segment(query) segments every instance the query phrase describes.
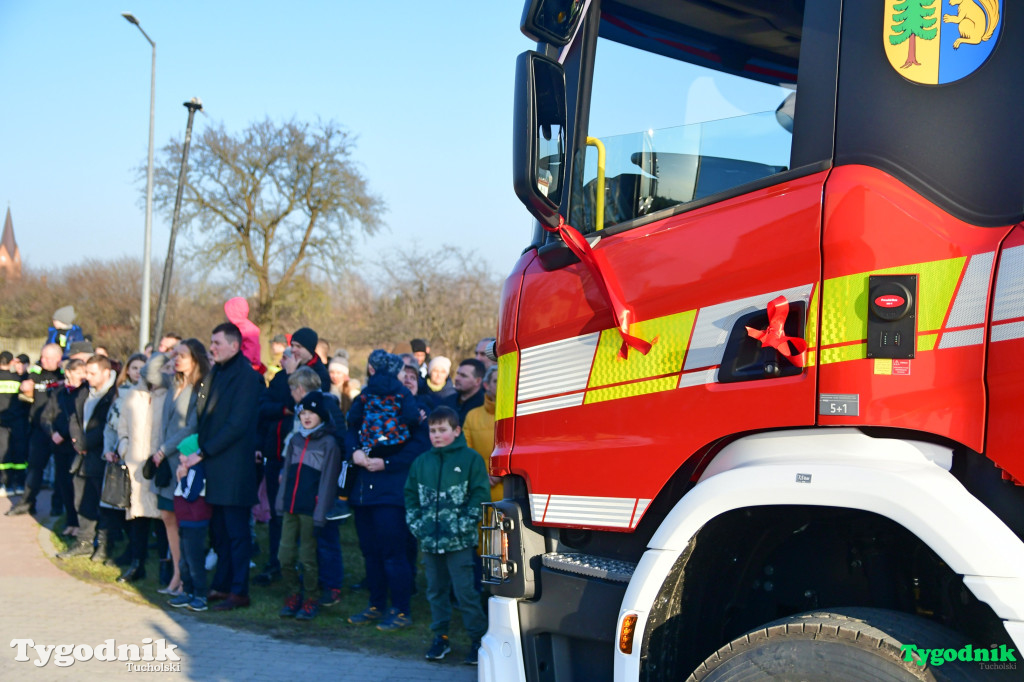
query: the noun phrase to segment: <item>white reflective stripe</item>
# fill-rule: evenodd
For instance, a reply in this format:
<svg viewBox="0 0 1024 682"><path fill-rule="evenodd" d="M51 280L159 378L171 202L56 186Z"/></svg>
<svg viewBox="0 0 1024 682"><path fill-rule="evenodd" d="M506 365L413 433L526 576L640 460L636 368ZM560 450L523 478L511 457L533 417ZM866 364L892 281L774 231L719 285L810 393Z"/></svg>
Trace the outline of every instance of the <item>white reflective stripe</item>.
<svg viewBox="0 0 1024 682"><path fill-rule="evenodd" d="M516 416L521 416L582 405L584 397L583 391L577 393L525 403L521 403L516 406Z"/></svg>
<svg viewBox="0 0 1024 682"><path fill-rule="evenodd" d="M585 497L581 496L551 495L543 521L545 523L576 524L609 527L629 528L637 498Z"/></svg>
<svg viewBox="0 0 1024 682"><path fill-rule="evenodd" d="M542 521L547 504L549 496L545 495L530 494L531 515L534 522L538 522Z"/></svg>
<svg viewBox="0 0 1024 682"><path fill-rule="evenodd" d="M938 348L943 349L962 347L976 345L981 345L984 341L984 328L978 328L974 329L964 330L943 333Z"/></svg>
<svg viewBox="0 0 1024 682"><path fill-rule="evenodd" d="M683 388L695 386L716 383L718 369L711 369L702 371L681 374L677 388Z"/></svg>
<svg viewBox="0 0 1024 682"><path fill-rule="evenodd" d="M993 260L994 252L973 255L968 262L961 283L945 326L949 328L956 328L984 324L986 311L986 302Z"/></svg>
<svg viewBox="0 0 1024 682"><path fill-rule="evenodd" d="M807 284L801 286L702 308L698 313L684 367L687 370L720 365L729 335L735 325L736 320L743 315L765 309L768 303L780 295L790 302L804 301L809 302L813 284Z"/></svg>
<svg viewBox="0 0 1024 682"><path fill-rule="evenodd" d="M517 400L521 401L553 394L586 389L595 350L600 336L597 332L583 336L561 340L525 349L520 352L520 369Z"/></svg>
<svg viewBox="0 0 1024 682"><path fill-rule="evenodd" d="M993 311L993 321L997 321L1024 317L1024 246L1017 246L1002 251L998 268Z"/></svg>
<svg viewBox="0 0 1024 682"><path fill-rule="evenodd" d="M1024 338L1024 321L993 325L991 337L993 342L1003 341Z"/></svg>
<svg viewBox="0 0 1024 682"><path fill-rule="evenodd" d="M631 528L635 528L638 524L644 513L652 501L651 499L638 499L636 507L630 525Z"/></svg>

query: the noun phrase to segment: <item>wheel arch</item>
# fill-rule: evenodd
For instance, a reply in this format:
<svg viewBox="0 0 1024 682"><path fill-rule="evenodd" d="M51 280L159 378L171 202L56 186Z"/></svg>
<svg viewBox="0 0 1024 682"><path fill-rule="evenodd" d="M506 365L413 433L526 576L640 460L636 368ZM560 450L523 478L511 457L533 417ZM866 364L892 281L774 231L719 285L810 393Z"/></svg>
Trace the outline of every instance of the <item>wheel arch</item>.
<svg viewBox="0 0 1024 682"><path fill-rule="evenodd" d="M785 509L839 509L850 518L882 518L905 531L910 542L930 551L971 590L972 598L988 606L998 619L1024 621L1024 546L1014 533L949 473L953 451L948 447L909 439L873 438L853 428L776 431L744 437L724 447L703 473L696 485L672 507L655 531L637 567L620 609L619 624L627 613L638 617L632 654L615 653L616 680L640 679L641 659L647 654L649 618L681 589L680 570L699 553L710 551L707 534L724 515L749 512L755 519ZM733 523L728 533L744 527Z"/></svg>

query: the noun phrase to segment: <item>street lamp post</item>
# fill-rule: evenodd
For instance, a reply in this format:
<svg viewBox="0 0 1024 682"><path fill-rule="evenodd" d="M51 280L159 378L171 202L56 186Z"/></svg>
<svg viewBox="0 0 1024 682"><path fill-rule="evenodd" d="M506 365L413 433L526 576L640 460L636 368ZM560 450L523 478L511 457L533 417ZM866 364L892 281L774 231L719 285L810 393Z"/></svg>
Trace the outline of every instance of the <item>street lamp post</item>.
<svg viewBox="0 0 1024 682"><path fill-rule="evenodd" d="M151 260L152 211L153 197L154 159L155 84L156 64L156 48L155 43L144 31L136 18L129 12L125 12L121 15L130 23L136 26L152 47L151 84L149 130L147 176L145 228L141 303L139 337L139 350L143 351L148 341L150 322Z"/></svg>

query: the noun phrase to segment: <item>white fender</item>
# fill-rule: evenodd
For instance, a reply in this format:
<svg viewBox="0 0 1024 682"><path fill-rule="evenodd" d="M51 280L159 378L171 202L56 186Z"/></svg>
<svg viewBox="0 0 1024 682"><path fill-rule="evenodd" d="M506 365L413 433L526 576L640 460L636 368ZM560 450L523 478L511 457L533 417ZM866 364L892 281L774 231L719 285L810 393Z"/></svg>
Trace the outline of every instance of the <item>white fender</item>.
<svg viewBox="0 0 1024 682"><path fill-rule="evenodd" d="M740 508L771 505L802 505L839 507L873 512L899 523L923 541L957 573L965 576L965 582L979 600L987 602L1004 621L1019 650L1024 646L1024 544L1000 519L966 490L949 472L952 459L951 449L919 441L872 438L853 428L780 431L749 436L726 446L704 472L697 485L676 504L655 533L630 582L619 615L618 628L626 614L638 615L632 655L615 652L615 680L639 680L640 647L647 619L657 594L677 559L703 525L723 513Z"/></svg>

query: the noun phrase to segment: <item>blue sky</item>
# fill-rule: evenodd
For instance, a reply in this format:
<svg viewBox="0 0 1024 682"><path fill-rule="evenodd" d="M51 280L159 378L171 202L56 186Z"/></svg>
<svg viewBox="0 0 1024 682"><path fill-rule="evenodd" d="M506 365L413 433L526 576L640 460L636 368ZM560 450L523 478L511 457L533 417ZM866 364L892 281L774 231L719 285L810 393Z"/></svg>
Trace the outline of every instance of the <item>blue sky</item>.
<svg viewBox="0 0 1024 682"><path fill-rule="evenodd" d="M135 169L146 162L151 46L120 14L130 10L157 45L155 148L183 133L188 114L182 103L195 95L202 98L208 117L196 116L196 131L218 121L234 132L262 118L333 119L359 136L355 155L372 187L390 206L383 235L358 241L358 254L367 260L402 243L428 249L448 243L472 249L500 276L506 274L530 238L532 219L515 197L511 181L511 126L515 57L534 44L519 32L521 2L371 2L152 1L107 2L5 0L0 5L0 89L5 109L0 121L0 201L10 208L23 260L30 265L67 264L84 257L142 256L144 223L143 188ZM166 252L169 220L154 214L153 254L161 258Z"/></svg>

